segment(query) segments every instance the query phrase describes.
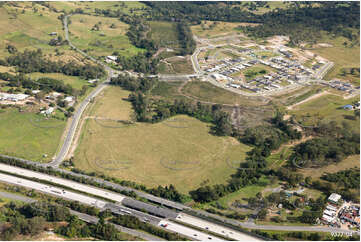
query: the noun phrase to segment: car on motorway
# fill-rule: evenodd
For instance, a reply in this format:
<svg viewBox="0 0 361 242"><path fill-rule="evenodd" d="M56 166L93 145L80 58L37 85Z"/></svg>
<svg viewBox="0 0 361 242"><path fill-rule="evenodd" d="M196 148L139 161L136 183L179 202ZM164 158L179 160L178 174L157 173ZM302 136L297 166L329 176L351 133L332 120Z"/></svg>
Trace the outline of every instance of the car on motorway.
<svg viewBox="0 0 361 242"><path fill-rule="evenodd" d="M159 226L166 228L168 225L169 224L162 224Z"/></svg>

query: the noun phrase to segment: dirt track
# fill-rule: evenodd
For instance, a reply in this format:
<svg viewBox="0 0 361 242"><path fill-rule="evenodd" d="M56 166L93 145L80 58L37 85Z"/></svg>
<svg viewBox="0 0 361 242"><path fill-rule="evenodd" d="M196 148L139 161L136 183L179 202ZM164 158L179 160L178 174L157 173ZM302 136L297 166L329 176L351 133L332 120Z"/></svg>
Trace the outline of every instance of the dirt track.
<svg viewBox="0 0 361 242"><path fill-rule="evenodd" d="M301 101L292 105L288 106L287 109L290 110L294 109L294 107L295 107L302 104L307 102L309 101L325 95L330 94L329 92L325 91L323 91L323 92L316 94Z"/></svg>

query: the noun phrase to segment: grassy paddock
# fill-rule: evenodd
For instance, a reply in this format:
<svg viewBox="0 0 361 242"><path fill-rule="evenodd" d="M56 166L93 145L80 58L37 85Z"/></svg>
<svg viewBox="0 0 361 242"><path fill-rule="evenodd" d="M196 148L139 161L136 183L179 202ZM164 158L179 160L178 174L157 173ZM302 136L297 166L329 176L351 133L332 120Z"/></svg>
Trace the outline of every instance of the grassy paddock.
<svg viewBox="0 0 361 242"><path fill-rule="evenodd" d="M1 135L0 144L0 153L32 160L46 162L50 161L57 149L65 125L65 121L61 121L53 118L46 120L43 116L32 113L20 113L16 108L9 108L0 112L0 131ZM47 154L47 157L43 157L43 154Z"/></svg>
<svg viewBox="0 0 361 242"><path fill-rule="evenodd" d="M151 28L151 30L150 35L152 39L162 47L165 47L177 49L180 47L178 39L178 33L176 29L176 25L175 23L160 21L150 21L149 24Z"/></svg>
<svg viewBox="0 0 361 242"><path fill-rule="evenodd" d="M52 60L60 60L65 62L72 61L80 62L82 59L81 55L70 49L68 45L58 46L51 46L47 43L55 36L50 36L49 33L56 32L64 39L64 32L62 28L62 24L58 17L61 13L56 13L51 11L47 8L35 3L27 2L16 2L17 7L6 5L0 8L0 58L4 58L10 55L10 54L5 47L8 43L16 47L18 51L23 51L26 49L35 50L39 48ZM60 55L55 55L55 49L58 49ZM36 8L37 12L32 11Z"/></svg>
<svg viewBox="0 0 361 242"><path fill-rule="evenodd" d="M303 123L306 125L313 125L319 120L329 122L333 120L339 123L343 121L349 123L354 131L360 131L359 123L359 119L353 120L347 119L348 116L352 116L355 114L351 111L343 110L342 106L348 104L352 104L354 101L359 100L359 96L354 98L345 100L341 97L329 94L331 95L325 95L321 97L311 100L296 107L292 110L287 111L296 117L297 120L305 119Z"/></svg>
<svg viewBox="0 0 361 242"><path fill-rule="evenodd" d="M310 176L314 178L318 178L322 176L325 173L334 173L343 170L356 167L360 168L360 155L352 155L343 160L343 161L325 166L321 168L313 169L304 169L300 170L305 177Z"/></svg>
<svg viewBox="0 0 361 242"><path fill-rule="evenodd" d="M192 33L200 37L214 38L217 37L227 34L236 34L242 32L236 29L239 25L244 25L245 23L222 22L220 21L202 21L202 24L191 26Z"/></svg>
<svg viewBox="0 0 361 242"><path fill-rule="evenodd" d="M68 76L61 73L44 73L34 72L36 73L32 73L28 74L29 77L36 80L37 79L45 77L51 78L64 81L65 84L69 84L74 88L78 90L80 90L84 85L88 85L87 81L78 77L72 76Z"/></svg>
<svg viewBox="0 0 361 242"><path fill-rule="evenodd" d="M113 54L114 51L118 51L120 55L128 56L132 56L143 50L132 45L126 34L129 25L119 21L117 18L83 15L75 15L71 17L71 23L69 27L72 42L78 47L83 50L87 50L90 55L99 56L104 56ZM92 29L97 23L99 26L99 31L93 30ZM114 28L109 27L113 24Z"/></svg>
<svg viewBox="0 0 361 242"><path fill-rule="evenodd" d="M210 184L223 183L235 172L234 168L227 163L228 159L240 161L244 161L245 153L251 148L229 137L217 137L210 134L209 124L201 122L193 118L183 115L179 115L174 118L155 124L138 123L128 126L115 121L111 121L88 119L84 127L82 138L75 155L76 167L88 171L98 171L117 178L131 180L151 186L174 184L181 192L187 192L199 186L202 182L206 181ZM123 120L132 113L130 104L122 99L128 96L128 92L111 91L109 88L98 100L91 112L91 116L110 117Z"/></svg>
<svg viewBox="0 0 361 242"><path fill-rule="evenodd" d="M352 83L356 85L360 85L360 77L350 75L346 76L341 76L340 74L342 68L349 68L353 67L360 68L360 45L356 43L354 47L350 47L350 41L343 37L331 38L328 35L324 34L323 39L318 42L323 43L328 43L332 45L332 47L319 47L312 49L312 53L313 52L335 63L334 67L329 71L325 77L328 81L329 80L336 77L342 79L351 80ZM343 44L345 42L349 44L346 48Z"/></svg>
<svg viewBox="0 0 361 242"><path fill-rule="evenodd" d="M171 67L171 71L165 71L171 74L173 73L186 74L190 74L194 73L194 69L193 68L192 63L189 57L181 58L183 57L172 57L168 59L167 58L167 62L171 64L172 68Z"/></svg>
<svg viewBox="0 0 361 242"><path fill-rule="evenodd" d="M257 106L262 103L254 98L248 98L229 91L223 89L215 86L207 82L193 81L187 83L181 91L185 94L189 94L203 101L207 101L212 102L224 104L241 105Z"/></svg>
<svg viewBox="0 0 361 242"><path fill-rule="evenodd" d="M119 2L107 1L97 1L93 2L85 1L87 2L71 1L56 1L52 2L49 2L50 5L60 11L64 10L69 13L72 9L74 12L77 8L81 8L85 13L95 14L95 8L102 9L120 10L122 12L128 14L136 14L142 12L141 10L132 11L135 9L140 8L146 6L142 3L138 2L122 2L125 6L120 5Z"/></svg>

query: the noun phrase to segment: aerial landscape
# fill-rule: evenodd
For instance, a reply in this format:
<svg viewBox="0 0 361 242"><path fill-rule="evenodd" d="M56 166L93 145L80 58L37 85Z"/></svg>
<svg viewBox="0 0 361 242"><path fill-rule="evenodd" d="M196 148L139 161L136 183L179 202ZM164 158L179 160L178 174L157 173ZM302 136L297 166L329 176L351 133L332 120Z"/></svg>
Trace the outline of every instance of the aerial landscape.
<svg viewBox="0 0 361 242"><path fill-rule="evenodd" d="M0 1L0 241L35 241L145 241L268 241L360 241L360 1L326 1L139 1Z"/></svg>

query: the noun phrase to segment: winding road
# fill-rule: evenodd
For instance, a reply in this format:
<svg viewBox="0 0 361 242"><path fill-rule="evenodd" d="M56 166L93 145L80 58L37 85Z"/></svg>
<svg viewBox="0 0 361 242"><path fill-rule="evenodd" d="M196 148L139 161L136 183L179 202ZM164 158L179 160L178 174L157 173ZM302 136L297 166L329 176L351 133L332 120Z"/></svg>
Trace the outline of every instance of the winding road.
<svg viewBox="0 0 361 242"><path fill-rule="evenodd" d="M54 159L48 164L49 166L58 167L66 157L72 144L73 139L78 125L82 115L87 106L93 98L95 98L107 85L110 81L110 79L114 76L116 72L108 66L100 61L90 56L83 51L79 49L71 43L69 36L68 25L68 17L72 15L66 15L63 20L65 35L66 40L67 40L70 47L71 47L89 59L104 67L107 73L107 77L105 81L98 85L79 105L73 114L71 123L69 129L64 132L68 132L67 133L63 143L60 150Z"/></svg>

